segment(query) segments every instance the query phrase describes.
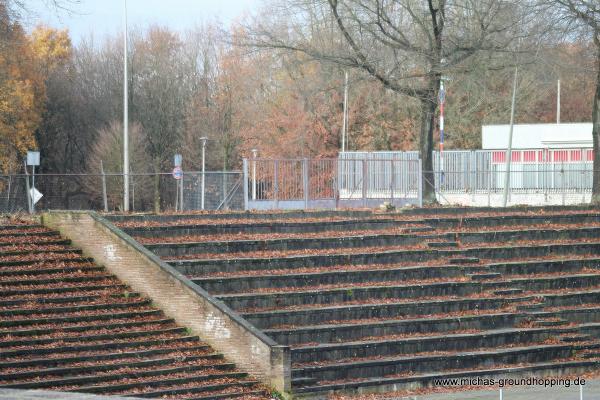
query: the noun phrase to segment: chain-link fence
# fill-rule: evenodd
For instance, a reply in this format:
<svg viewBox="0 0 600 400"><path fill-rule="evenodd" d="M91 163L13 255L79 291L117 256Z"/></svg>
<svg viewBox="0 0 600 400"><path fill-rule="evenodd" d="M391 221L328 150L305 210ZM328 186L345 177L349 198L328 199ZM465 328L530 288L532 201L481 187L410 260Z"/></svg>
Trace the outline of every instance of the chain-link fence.
<svg viewBox="0 0 600 400"><path fill-rule="evenodd" d="M31 192L35 180L35 188L42 196L35 205L35 210L78 210L119 211L123 209L123 174L36 174L35 176L22 174L8 175L0 175L0 213L28 212L30 208ZM153 211L158 208L162 211L177 210L201 210L203 202L206 210L243 209L244 204L241 172L210 171L204 173L204 186L202 184L202 172L184 172L181 181L176 180L171 173L138 173L130 174L130 210L140 212ZM201 194L204 187L204 196Z"/></svg>

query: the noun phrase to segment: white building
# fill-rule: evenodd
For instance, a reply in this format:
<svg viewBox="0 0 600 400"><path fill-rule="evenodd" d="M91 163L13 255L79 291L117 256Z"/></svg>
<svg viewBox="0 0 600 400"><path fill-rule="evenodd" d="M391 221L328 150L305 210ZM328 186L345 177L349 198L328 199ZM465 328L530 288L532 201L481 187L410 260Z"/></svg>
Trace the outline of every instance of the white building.
<svg viewBox="0 0 600 400"><path fill-rule="evenodd" d="M564 123L562 124L522 124L514 125L512 145L513 149L533 149L588 148L592 148L592 123ZM482 128L482 149L507 149L508 143L510 125L484 125Z"/></svg>

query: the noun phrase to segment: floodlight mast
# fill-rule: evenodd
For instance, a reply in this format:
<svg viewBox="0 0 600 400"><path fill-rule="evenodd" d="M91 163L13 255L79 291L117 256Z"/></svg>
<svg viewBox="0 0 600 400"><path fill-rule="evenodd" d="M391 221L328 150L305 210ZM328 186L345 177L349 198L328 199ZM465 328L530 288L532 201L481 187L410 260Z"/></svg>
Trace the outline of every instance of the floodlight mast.
<svg viewBox="0 0 600 400"><path fill-rule="evenodd" d="M201 210L205 210L205 153L206 143L208 139L207 137L201 137L200 139L202 143L202 165L201 186Z"/></svg>
<svg viewBox="0 0 600 400"><path fill-rule="evenodd" d="M129 147L128 138L129 134L128 129L128 56L128 45L127 41L128 37L127 30L127 0L124 0L124 39L123 43L124 55L124 73L123 90L124 102L123 125L124 130L123 133L123 180L124 186L123 209L124 213L129 211Z"/></svg>

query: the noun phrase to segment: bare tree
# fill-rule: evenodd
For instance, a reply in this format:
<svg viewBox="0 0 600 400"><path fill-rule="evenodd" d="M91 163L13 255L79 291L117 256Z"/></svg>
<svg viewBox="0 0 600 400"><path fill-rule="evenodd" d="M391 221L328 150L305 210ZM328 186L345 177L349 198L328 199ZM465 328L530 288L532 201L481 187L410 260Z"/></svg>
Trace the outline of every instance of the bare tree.
<svg viewBox="0 0 600 400"><path fill-rule="evenodd" d="M253 34L248 44L262 47L304 52L316 59L363 71L397 94L416 99L420 105L419 150L423 165L424 201L430 203L436 202L432 154L440 83L444 75L467 74L475 59L485 68L494 69L514 63L515 40L520 40L520 52L532 42L522 40L534 29L535 20L524 2L497 0L429 0L425 1L411 0L386 1L382 0L285 0L280 9L285 14L280 23L257 23L258 28L248 28ZM270 13L274 14L275 7L270 7Z"/></svg>
<svg viewBox="0 0 600 400"><path fill-rule="evenodd" d="M0 5L5 6L11 16L15 17L19 17L32 12L25 0L0 0ZM48 8L52 9L56 11L62 10L63 11L72 12L76 5L80 4L80 0L42 0L43 4Z"/></svg>
<svg viewBox="0 0 600 400"><path fill-rule="evenodd" d="M596 49L596 87L592 110L593 134L593 149L594 157L592 195L592 204L600 204L600 2L597 0L541 0L540 5L549 11L548 14L553 15L558 26L562 25L566 28L567 40L573 39L572 34L581 34L593 41Z"/></svg>

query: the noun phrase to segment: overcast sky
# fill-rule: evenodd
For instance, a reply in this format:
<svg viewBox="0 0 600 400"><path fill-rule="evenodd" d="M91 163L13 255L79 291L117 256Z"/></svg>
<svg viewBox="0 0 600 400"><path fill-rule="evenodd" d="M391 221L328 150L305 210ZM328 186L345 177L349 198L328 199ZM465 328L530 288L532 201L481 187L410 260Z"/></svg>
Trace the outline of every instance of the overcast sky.
<svg viewBox="0 0 600 400"><path fill-rule="evenodd" d="M260 6L260 0L127 0L129 25L134 26L145 27L151 24L157 24L170 27L177 30L184 30L204 21L211 21L218 20L227 25L238 17L255 10ZM68 28L75 44L83 37L91 33L97 38L122 31L123 21L123 0L80 0L79 4L72 7L75 12L70 13L62 11L50 10L45 5L44 0L29 0L27 4L34 14L28 19L28 25L33 26L42 23L58 28Z"/></svg>

